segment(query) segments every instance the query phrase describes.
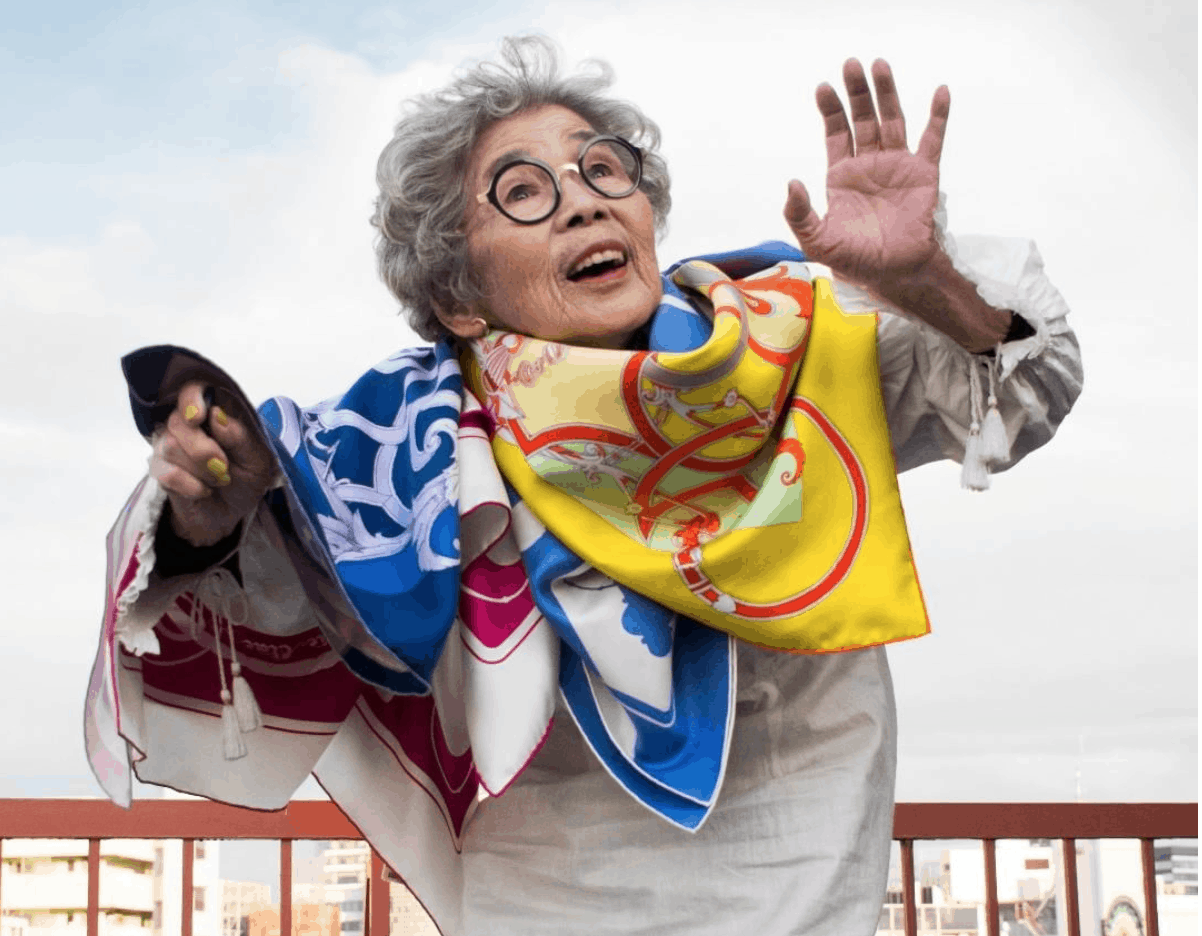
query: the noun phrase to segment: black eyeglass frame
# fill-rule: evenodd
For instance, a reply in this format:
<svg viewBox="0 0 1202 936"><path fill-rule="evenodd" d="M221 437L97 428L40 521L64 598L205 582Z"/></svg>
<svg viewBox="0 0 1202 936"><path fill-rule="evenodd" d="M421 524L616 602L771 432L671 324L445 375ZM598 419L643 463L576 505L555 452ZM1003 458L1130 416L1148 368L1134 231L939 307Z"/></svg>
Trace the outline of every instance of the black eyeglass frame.
<svg viewBox="0 0 1202 936"><path fill-rule="evenodd" d="M602 134L593 137L583 143L575 164L568 163L561 166L558 172L545 162L534 157L522 157L511 160L498 168L487 191L477 194L477 203L489 202L505 217L517 224L526 225L539 224L556 214L562 200L562 188L560 184L560 172L574 170L589 189L606 198L615 200L628 197L638 191L642 179L644 164L643 152L641 148L618 136ZM519 219L510 214L501 204L497 195L497 190L501 176L515 165L530 165L544 170L552 180L555 196L550 209L537 219ZM589 179L583 164L584 157L590 148L601 142L612 142L620 145L634 156L635 178L629 191L616 195L603 191Z"/></svg>

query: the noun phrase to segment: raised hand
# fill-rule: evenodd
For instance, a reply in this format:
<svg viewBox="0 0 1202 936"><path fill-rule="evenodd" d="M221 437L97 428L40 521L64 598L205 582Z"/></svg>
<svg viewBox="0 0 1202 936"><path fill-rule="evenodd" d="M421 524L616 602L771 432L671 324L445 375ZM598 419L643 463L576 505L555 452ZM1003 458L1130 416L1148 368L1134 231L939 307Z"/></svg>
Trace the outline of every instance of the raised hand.
<svg viewBox="0 0 1202 936"><path fill-rule="evenodd" d="M878 59L871 68L878 102L876 108L861 63L849 58L842 72L851 104L851 126L835 89L824 83L816 91L817 104L824 119L828 160L827 190L828 210L824 219L813 210L807 190L799 180L790 181L784 215L808 258L826 265L845 278L874 290L921 273L940 251L935 235L934 214L938 199L939 163L951 99L946 85L935 90L929 122L914 153L908 151L905 124L891 70L885 61Z"/></svg>
<svg viewBox="0 0 1202 936"><path fill-rule="evenodd" d="M211 408L204 399L204 383L193 381L182 386L174 410L154 440L149 472L167 492L171 507L171 522L177 535L196 546L212 545L230 534L256 507L271 483L275 471L273 456L246 423L254 414L229 413L226 407L214 403Z"/></svg>

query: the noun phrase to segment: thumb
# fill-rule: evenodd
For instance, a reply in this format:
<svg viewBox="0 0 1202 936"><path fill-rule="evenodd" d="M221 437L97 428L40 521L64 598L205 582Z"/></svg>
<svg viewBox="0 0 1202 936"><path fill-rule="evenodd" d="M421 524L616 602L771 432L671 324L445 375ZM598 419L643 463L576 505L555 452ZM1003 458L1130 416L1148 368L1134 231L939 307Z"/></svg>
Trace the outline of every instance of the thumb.
<svg viewBox="0 0 1202 936"><path fill-rule="evenodd" d="M807 189L798 179L792 179L788 185L788 193L783 212L785 220L803 247L816 236L824 223L813 209Z"/></svg>

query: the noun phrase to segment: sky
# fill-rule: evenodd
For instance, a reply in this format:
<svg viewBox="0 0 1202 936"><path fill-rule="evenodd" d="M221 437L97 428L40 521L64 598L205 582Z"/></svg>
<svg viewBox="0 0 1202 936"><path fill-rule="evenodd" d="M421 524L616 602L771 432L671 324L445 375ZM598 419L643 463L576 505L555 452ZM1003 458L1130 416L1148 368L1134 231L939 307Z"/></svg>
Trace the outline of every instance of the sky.
<svg viewBox="0 0 1202 936"><path fill-rule="evenodd" d="M148 451L130 417L118 359L143 344L182 343L223 365L255 400L280 393L310 403L342 388L374 362L415 341L375 273L370 217L376 159L407 96L440 86L458 65L495 54L500 36L538 30L559 42L568 66L598 56L615 66L617 95L634 101L661 125L675 201L660 261L790 236L780 216L789 177L801 178L822 206L825 153L812 90L824 79L837 84L845 57L890 60L915 143L936 86L946 82L953 98L942 172L952 232L1033 238L1070 308L1084 358L1086 390L1055 439L978 495L959 489L957 465L931 465L903 476L902 487L933 634L890 649L900 722L899 801L1195 800L1197 796L1197 9L1189 0L974 3L661 2L415 3L48 3L9 9L0 28L0 313L6 339L0 346L0 564L6 623L0 630L0 690L5 711L0 796L100 795L84 759L80 717L103 606L103 537L144 468Z"/></svg>

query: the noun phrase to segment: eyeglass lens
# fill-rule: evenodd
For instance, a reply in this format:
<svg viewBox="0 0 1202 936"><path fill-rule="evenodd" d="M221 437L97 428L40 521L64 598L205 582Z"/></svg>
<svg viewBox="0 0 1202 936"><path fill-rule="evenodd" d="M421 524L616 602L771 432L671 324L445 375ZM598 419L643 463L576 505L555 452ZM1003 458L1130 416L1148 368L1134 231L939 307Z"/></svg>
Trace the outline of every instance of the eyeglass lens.
<svg viewBox="0 0 1202 936"><path fill-rule="evenodd" d="M514 163L502 170L496 181L496 198L504 212L515 220L529 222L543 219L554 211L556 200L556 182L544 167L528 163ZM581 156L580 162L583 172L583 181L600 194L614 199L632 194L639 181L639 166L635 154L619 142L602 139L591 144Z"/></svg>

